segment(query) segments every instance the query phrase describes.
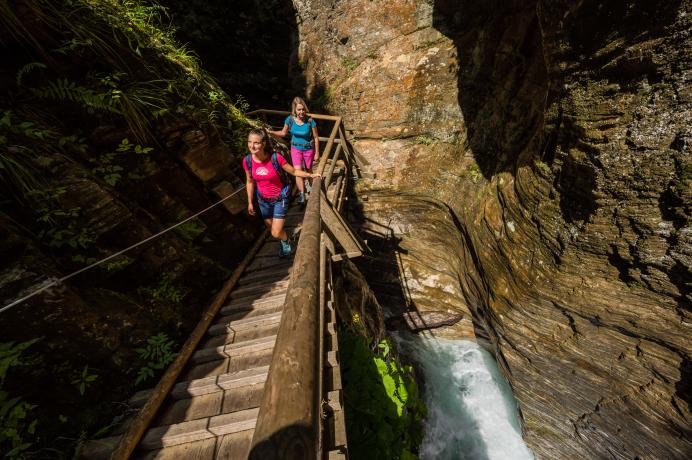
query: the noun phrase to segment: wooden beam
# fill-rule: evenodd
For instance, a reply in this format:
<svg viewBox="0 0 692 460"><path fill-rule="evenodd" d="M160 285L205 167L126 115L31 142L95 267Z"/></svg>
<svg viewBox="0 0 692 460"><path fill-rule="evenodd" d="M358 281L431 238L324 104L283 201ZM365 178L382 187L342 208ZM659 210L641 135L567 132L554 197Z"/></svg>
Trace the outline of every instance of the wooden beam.
<svg viewBox="0 0 692 460"><path fill-rule="evenodd" d="M321 217L326 227L344 249L348 253L363 252L364 248L359 238L353 233L348 225L338 213L330 205L324 195L321 195L320 201L322 201L320 209Z"/></svg>

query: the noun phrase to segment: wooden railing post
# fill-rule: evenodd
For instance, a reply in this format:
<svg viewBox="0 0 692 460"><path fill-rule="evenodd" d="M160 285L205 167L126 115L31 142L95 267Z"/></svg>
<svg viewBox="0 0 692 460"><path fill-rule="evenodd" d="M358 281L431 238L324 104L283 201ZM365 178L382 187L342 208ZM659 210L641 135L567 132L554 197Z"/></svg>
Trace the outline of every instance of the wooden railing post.
<svg viewBox="0 0 692 460"><path fill-rule="evenodd" d="M280 459L291 460L309 460L318 459L320 410L319 365L319 293L320 287L319 262L321 230L320 201L317 196L308 201L294 263L270 368L252 442L250 460ZM321 178L314 178L314 191L321 191Z"/></svg>

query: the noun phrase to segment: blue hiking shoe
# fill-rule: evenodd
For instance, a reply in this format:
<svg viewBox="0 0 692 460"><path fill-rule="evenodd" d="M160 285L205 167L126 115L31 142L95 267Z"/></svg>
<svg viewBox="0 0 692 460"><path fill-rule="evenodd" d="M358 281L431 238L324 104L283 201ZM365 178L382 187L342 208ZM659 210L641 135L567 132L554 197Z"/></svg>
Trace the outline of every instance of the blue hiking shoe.
<svg viewBox="0 0 692 460"><path fill-rule="evenodd" d="M293 248L289 240L280 240L279 243L279 257L282 258L289 256L292 254Z"/></svg>
<svg viewBox="0 0 692 460"><path fill-rule="evenodd" d="M301 205L305 204L305 193L303 192L299 192L298 195L296 202Z"/></svg>

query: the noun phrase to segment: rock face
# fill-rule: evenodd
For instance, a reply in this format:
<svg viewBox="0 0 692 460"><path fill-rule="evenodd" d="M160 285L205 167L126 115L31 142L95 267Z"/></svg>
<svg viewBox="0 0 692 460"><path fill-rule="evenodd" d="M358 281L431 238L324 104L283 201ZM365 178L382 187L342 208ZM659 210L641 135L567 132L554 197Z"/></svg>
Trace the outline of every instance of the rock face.
<svg viewBox="0 0 692 460"><path fill-rule="evenodd" d="M476 2L460 0L340 1L294 0L299 21L299 59L313 97L326 97L329 109L342 115L376 178L359 184L359 210L366 223L362 228L381 255L363 270L386 301L421 310L454 309L472 314L474 326L451 332L459 336L482 330L486 333L519 401L527 442L539 458L686 458L692 457L690 271L692 264L692 227L690 221L692 77L691 2L530 0ZM392 294L401 278L406 292Z"/></svg>

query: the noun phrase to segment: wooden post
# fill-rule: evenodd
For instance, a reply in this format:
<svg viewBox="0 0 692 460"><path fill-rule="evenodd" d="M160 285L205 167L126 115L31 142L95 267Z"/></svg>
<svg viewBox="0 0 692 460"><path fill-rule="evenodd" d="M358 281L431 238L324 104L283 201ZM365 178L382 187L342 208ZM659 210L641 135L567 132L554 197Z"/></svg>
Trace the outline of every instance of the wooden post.
<svg viewBox="0 0 692 460"><path fill-rule="evenodd" d="M336 120L333 127L326 145L323 152L322 152L319 164L317 170L318 173L323 174L327 159L330 153L341 123L341 119L340 117Z"/></svg>
<svg viewBox="0 0 692 460"><path fill-rule="evenodd" d="M320 408L319 395L319 324L319 262L321 226L320 213L320 199L309 199L302 228L275 346L256 425L249 458L253 460L283 459L288 460L314 460L318 458ZM316 178L313 186L316 191L321 191L321 178Z"/></svg>
<svg viewBox="0 0 692 460"><path fill-rule="evenodd" d="M340 143L337 148L333 157L330 165L324 177L324 184L325 190L328 190L335 167L338 160L343 149L343 144Z"/></svg>

